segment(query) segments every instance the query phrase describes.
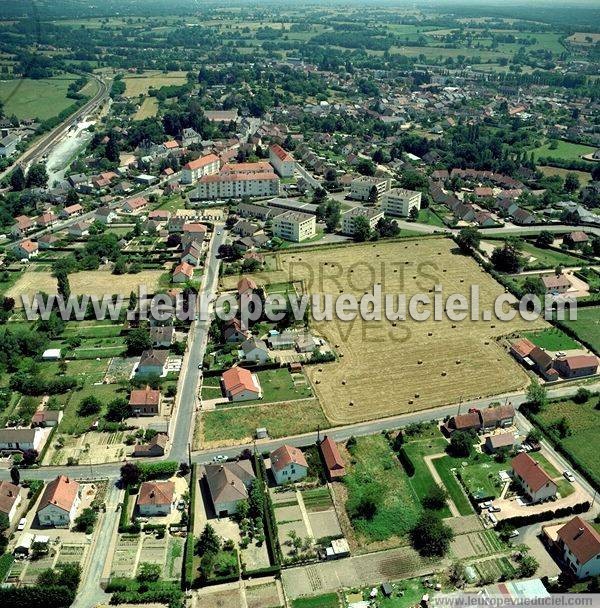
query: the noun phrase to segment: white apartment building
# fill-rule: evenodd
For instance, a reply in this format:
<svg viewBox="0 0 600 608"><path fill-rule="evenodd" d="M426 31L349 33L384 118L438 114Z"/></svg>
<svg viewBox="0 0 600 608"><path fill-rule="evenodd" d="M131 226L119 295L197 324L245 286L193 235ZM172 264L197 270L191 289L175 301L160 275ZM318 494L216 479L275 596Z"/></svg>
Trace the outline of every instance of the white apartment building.
<svg viewBox="0 0 600 608"><path fill-rule="evenodd" d="M370 198L373 187L377 190L377 200L387 191L391 189L391 179L365 176L361 176L351 181L351 186L350 197L355 200L368 201Z"/></svg>
<svg viewBox="0 0 600 608"><path fill-rule="evenodd" d="M315 215L305 213L296 211L287 211L274 217L272 227L274 236L293 242L300 242L315 236L316 232L316 219Z"/></svg>
<svg viewBox="0 0 600 608"><path fill-rule="evenodd" d="M413 208L420 210L422 193L401 188L393 188L383 194L381 202L381 210L387 215L408 217Z"/></svg>
<svg viewBox="0 0 600 608"><path fill-rule="evenodd" d="M218 157L212 153L187 163L183 168L181 182L185 184L193 184L201 178L208 175L213 175L218 173L220 169L220 162Z"/></svg>
<svg viewBox="0 0 600 608"><path fill-rule="evenodd" d="M277 196L280 191L280 180L274 172L268 173L222 173L215 175L208 175L201 178L194 193L195 197L199 199L221 199L240 198L244 196Z"/></svg>
<svg viewBox="0 0 600 608"><path fill-rule="evenodd" d="M279 175L285 178L294 176L296 165L293 155L285 150L279 144L274 144L269 149L269 160Z"/></svg>
<svg viewBox="0 0 600 608"><path fill-rule="evenodd" d="M353 236L354 232L355 219L360 216L364 217L369 221L369 225L372 231L379 220L384 217L384 213L381 210L373 208L356 207L349 210L342 215L342 233Z"/></svg>

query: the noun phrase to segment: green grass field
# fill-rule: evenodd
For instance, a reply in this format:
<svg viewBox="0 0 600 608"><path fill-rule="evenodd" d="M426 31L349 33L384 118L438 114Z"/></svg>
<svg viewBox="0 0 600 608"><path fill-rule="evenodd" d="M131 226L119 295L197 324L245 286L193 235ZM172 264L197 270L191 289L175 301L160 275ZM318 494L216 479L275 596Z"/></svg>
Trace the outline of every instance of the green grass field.
<svg viewBox="0 0 600 608"><path fill-rule="evenodd" d="M558 328L550 328L537 332L524 332L523 336L539 347L551 351L559 351L580 348L580 345L573 339Z"/></svg>
<svg viewBox="0 0 600 608"><path fill-rule="evenodd" d="M292 608L339 608L340 602L337 593L329 593L317 596L304 598L299 598L292 601Z"/></svg>
<svg viewBox="0 0 600 608"><path fill-rule="evenodd" d="M579 307L577 311L577 320L570 320L566 319L561 322L565 326L571 330L581 339L585 341L596 353L600 353L600 307Z"/></svg>
<svg viewBox="0 0 600 608"><path fill-rule="evenodd" d="M559 140L556 149L551 149L549 142L533 150L535 161L542 157L559 159L563 160L579 160L582 155L594 153L595 149L594 147L579 144L575 144L570 142Z"/></svg>
<svg viewBox="0 0 600 608"><path fill-rule="evenodd" d="M20 119L31 118L39 120L44 120L56 116L62 111L72 105L75 101L66 97L69 84L77 78L71 74L63 76L37 80L29 79L22 79L0 82L0 98L4 103L4 111L6 116L16 115Z"/></svg>
<svg viewBox="0 0 600 608"><path fill-rule="evenodd" d="M552 250L539 248L530 243L525 242L522 247L522 255L526 260L526 269L545 269L552 270L557 266L581 266L583 260L570 254ZM529 262L530 257L535 258Z"/></svg>
<svg viewBox="0 0 600 608"><path fill-rule="evenodd" d="M256 373L263 391L263 397L262 402L289 401L296 399L307 398L312 396L312 392L308 383L297 386L294 385L293 377L287 369L264 370Z"/></svg>
<svg viewBox="0 0 600 608"><path fill-rule="evenodd" d="M445 456L441 458L433 460L433 464L443 482L445 487L448 492L450 497L456 506L461 516L472 515L474 512L470 502L459 482L453 474L452 469L456 468L460 463L449 456Z"/></svg>
<svg viewBox="0 0 600 608"><path fill-rule="evenodd" d="M348 469L344 481L348 491L347 508L357 535L367 542L386 540L392 537L401 537L407 534L418 518L421 511L421 505L406 473L393 453L384 435L376 435L357 438L357 443L352 449L353 465ZM370 519L360 516L360 504L367 498L374 500L377 506L374 514Z"/></svg>
<svg viewBox="0 0 600 608"><path fill-rule="evenodd" d="M438 215L431 210L432 209L421 209L418 216L416 222L426 224L443 228L445 225Z"/></svg>

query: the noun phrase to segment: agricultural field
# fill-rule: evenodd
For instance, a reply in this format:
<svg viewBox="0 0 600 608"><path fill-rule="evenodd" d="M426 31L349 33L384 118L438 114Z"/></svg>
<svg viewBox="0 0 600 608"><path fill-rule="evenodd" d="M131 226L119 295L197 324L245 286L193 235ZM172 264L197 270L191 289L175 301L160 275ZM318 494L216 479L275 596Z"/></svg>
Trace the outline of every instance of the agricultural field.
<svg viewBox="0 0 600 608"><path fill-rule="evenodd" d="M148 293L153 293L158 285L162 270L144 270L136 274L115 275L107 270L99 270L95 271L82 271L68 275L72 294L77 295L87 294L100 297L104 295L121 294L126 298L131 291L142 285L146 287ZM56 293L56 281L51 272L45 271L36 272L29 270L21 275L14 285L7 290L6 295L15 299L17 307L22 305L21 296L26 295L31 299L38 292Z"/></svg>
<svg viewBox="0 0 600 608"><path fill-rule="evenodd" d="M553 176L557 175L564 179L568 173L574 173L578 178L582 187L586 185L591 181L591 175L589 172L581 171L570 170L562 168L549 166L538 166L537 168L546 176Z"/></svg>
<svg viewBox="0 0 600 608"><path fill-rule="evenodd" d="M600 307L579 307L577 311L577 319L573 320L566 319L560 322L563 325L574 332L578 338L582 340L593 349L596 353L600 353Z"/></svg>
<svg viewBox="0 0 600 608"><path fill-rule="evenodd" d="M153 97L148 97L144 99L139 108L133 116L133 120L142 120L142 119L155 116L158 110L158 102L157 98Z"/></svg>
<svg viewBox="0 0 600 608"><path fill-rule="evenodd" d="M163 86L174 85L184 85L187 81L186 72L169 72L165 73L157 72L146 72L142 74L131 74L124 77L126 86L125 97L136 97L140 95L147 95L150 88L158 89Z"/></svg>
<svg viewBox="0 0 600 608"><path fill-rule="evenodd" d="M212 445L223 445L240 441L251 442L257 427L266 427L270 437L275 438L290 435L300 434L330 427L317 400L308 400L300 402L287 402L272 404L257 405L245 407L223 408L213 411L201 413L199 422L196 426L198 431L195 437L195 449Z"/></svg>
<svg viewBox="0 0 600 608"><path fill-rule="evenodd" d="M342 322L334 316L334 321L312 321L312 327L334 347L339 356L338 361L320 366L308 366L307 374L331 424L335 425L415 411L478 396L492 395L523 389L529 381L524 371L499 348L495 339L510 332L544 328L544 321L527 322L517 319L508 323L462 321L454 324L448 319L419 322L408 319L393 324L387 320ZM479 284L481 309L492 309L493 299L505 291L469 257L455 254L449 240L434 238L309 250L293 254L279 254L279 270L257 276L258 284L302 280L307 293L328 293L336 297L341 291L361 296L376 283L385 283L381 291L389 294L406 293L408 298L417 293L428 293L436 283L442 285L444 294L461 293L468 297L471 284ZM224 277L224 288L233 288L238 277ZM481 371L494 368L493 376Z"/></svg>
<svg viewBox="0 0 600 608"><path fill-rule="evenodd" d="M572 160L580 160L583 155L592 154L596 148L580 144L577 144L561 140L559 140L555 149L551 148L551 143L549 142L533 150L534 158L536 161L540 158L554 158L567 161ZM591 162L589 166L593 166Z"/></svg>
<svg viewBox="0 0 600 608"><path fill-rule="evenodd" d="M67 97L68 87L78 76L68 74L44 79L21 79L0 81L0 99L4 104L4 112L6 116L16 115L20 119L28 119L45 120L56 116L76 101Z"/></svg>
<svg viewBox="0 0 600 608"><path fill-rule="evenodd" d="M564 401L551 401L541 412L536 415L536 420L544 427L550 427L559 420L565 417L570 433L559 441L564 450L572 455L576 460L580 462L582 467L591 473L596 479L600 481L600 459L598 459L597 437L600 429L600 410L596 409L598 398L591 398L586 403L578 404L570 400Z"/></svg>
<svg viewBox="0 0 600 608"><path fill-rule="evenodd" d="M549 328L538 332L524 332L523 337L527 338L537 346L546 350L552 351L554 352L581 348L580 344L558 328Z"/></svg>

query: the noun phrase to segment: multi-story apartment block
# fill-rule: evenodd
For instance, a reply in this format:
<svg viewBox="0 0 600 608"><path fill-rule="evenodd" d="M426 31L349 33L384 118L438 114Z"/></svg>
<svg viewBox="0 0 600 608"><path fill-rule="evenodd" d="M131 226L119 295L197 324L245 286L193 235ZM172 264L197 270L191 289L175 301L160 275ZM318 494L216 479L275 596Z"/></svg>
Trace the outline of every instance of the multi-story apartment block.
<svg viewBox="0 0 600 608"><path fill-rule="evenodd" d="M295 211L288 211L274 217L272 226L274 235L288 241L300 242L315 236L316 232L316 218L314 215Z"/></svg>
<svg viewBox="0 0 600 608"><path fill-rule="evenodd" d="M420 210L422 193L401 188L393 188L383 194L381 202L381 210L387 215L408 217L413 208Z"/></svg>

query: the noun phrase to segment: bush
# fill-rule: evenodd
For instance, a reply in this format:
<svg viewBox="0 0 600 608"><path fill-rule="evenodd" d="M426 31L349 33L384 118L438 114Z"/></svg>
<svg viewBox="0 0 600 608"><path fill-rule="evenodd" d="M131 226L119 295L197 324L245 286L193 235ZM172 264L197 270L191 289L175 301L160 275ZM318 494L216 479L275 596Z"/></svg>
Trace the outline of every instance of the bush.
<svg viewBox="0 0 600 608"><path fill-rule="evenodd" d="M140 480L143 481L160 478L169 478L176 474L179 468L179 464L175 461L160 461L162 462L148 463L141 463L138 465L140 474Z"/></svg>

